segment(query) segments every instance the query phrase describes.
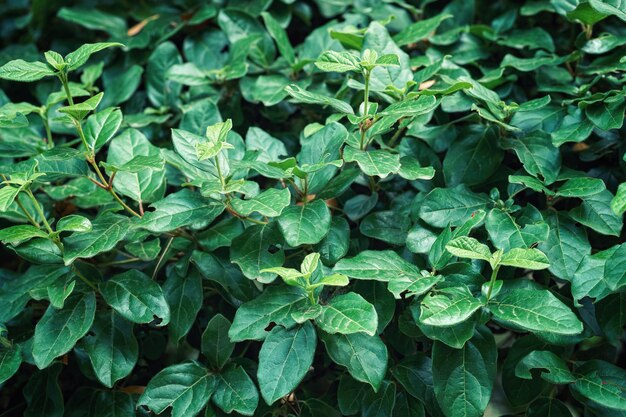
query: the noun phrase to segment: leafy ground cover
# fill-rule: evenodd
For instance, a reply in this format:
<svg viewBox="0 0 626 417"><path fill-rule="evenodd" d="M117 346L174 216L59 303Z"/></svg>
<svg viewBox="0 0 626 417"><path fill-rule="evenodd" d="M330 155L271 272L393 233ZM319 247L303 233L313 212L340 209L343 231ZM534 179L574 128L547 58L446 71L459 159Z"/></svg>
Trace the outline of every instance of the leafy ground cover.
<svg viewBox="0 0 626 417"><path fill-rule="evenodd" d="M626 375L623 348L626 319L626 250L622 218L626 208L624 115L626 108L626 3L621 0L438 1L366 0L143 1L7 1L0 4L0 260L0 416L92 417L166 415L328 416L352 415L388 417L571 416L610 417L626 415Z"/></svg>

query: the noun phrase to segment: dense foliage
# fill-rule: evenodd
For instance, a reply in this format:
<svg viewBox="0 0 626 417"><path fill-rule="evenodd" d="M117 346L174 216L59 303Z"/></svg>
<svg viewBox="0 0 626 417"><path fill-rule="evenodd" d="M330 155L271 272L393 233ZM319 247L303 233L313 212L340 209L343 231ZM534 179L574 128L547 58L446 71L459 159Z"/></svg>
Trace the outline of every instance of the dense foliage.
<svg viewBox="0 0 626 417"><path fill-rule="evenodd" d="M294 0L46 1L7 0L0 5L0 174L0 416L94 417L163 414L178 417L238 415L289 416L471 417L501 415L626 417L626 361L622 353L626 320L626 244L622 244L625 209L626 3L622 0L435 1L429 0Z"/></svg>

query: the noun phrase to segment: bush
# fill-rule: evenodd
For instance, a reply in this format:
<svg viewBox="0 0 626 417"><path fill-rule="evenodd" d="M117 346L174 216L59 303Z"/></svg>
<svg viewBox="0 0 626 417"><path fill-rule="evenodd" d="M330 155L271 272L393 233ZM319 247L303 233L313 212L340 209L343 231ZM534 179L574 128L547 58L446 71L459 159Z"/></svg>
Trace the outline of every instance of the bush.
<svg viewBox="0 0 626 417"><path fill-rule="evenodd" d="M626 199L623 122L626 105L626 4L621 0L485 1L246 1L96 2L79 0L57 10L52 3L11 1L0 6L2 35L0 109L0 252L0 408L2 416L141 416L164 413L175 417L239 415L270 416L464 416L501 415L614 417L626 414L626 376L623 347L626 318L626 252L622 230Z"/></svg>

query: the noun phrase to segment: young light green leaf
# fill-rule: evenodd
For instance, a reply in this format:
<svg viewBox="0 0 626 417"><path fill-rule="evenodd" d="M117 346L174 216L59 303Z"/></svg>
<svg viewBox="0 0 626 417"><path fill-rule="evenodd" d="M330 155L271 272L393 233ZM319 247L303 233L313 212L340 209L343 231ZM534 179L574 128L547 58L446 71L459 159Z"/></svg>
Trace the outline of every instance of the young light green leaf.
<svg viewBox="0 0 626 417"><path fill-rule="evenodd" d="M86 117L89 113L95 110L102 99L104 94L105 93L101 92L86 100L80 103L64 107L58 109L59 112L68 114L69 116L78 121L80 121Z"/></svg>
<svg viewBox="0 0 626 417"><path fill-rule="evenodd" d="M93 227L91 221L85 217L78 215L69 215L64 217L59 220L56 226L56 232L87 232L91 231Z"/></svg>
<svg viewBox="0 0 626 417"><path fill-rule="evenodd" d="M464 258L486 260L484 261L489 261L491 257L491 252L488 246L479 242L477 239L465 236L461 236L450 241L446 246L446 250L458 257Z"/></svg>
<svg viewBox="0 0 626 417"><path fill-rule="evenodd" d="M120 43L114 42L101 42L99 43L85 44L80 47L74 51L70 53L65 56L65 61L68 66L68 71L72 71L77 69L86 63L92 54L111 47L124 47L124 45Z"/></svg>
<svg viewBox="0 0 626 417"><path fill-rule="evenodd" d="M252 198L247 200L233 198L231 204L234 210L243 216L248 216L253 212L257 212L263 216L274 217L278 217L285 208L289 206L291 199L291 195L288 188L280 189L271 188Z"/></svg>
<svg viewBox="0 0 626 417"><path fill-rule="evenodd" d="M350 71L359 72L363 69L358 58L350 52L345 51L341 52L333 51L326 51L318 58L315 64L320 70L327 72L337 72L341 73Z"/></svg>
<svg viewBox="0 0 626 417"><path fill-rule="evenodd" d="M328 105L339 112L349 114L354 114L354 111L349 104L337 99L324 96L320 94L310 92L303 89L295 84L291 84L285 88L287 92L296 102L310 104Z"/></svg>
<svg viewBox="0 0 626 417"><path fill-rule="evenodd" d="M40 62L28 62L21 59L13 60L0 67L0 78L12 81L31 82L36 81L48 76L55 75L54 70L44 63Z"/></svg>
<svg viewBox="0 0 626 417"><path fill-rule="evenodd" d="M0 230L0 241L6 244L18 244L21 242L29 240L36 237L45 238L47 237L47 234L42 231L38 228L31 225L16 225L18 226L13 226Z"/></svg>
<svg viewBox="0 0 626 417"><path fill-rule="evenodd" d="M503 254L499 262L500 265L510 266L534 270L539 270L549 268L550 262L544 253L535 248L514 248Z"/></svg>

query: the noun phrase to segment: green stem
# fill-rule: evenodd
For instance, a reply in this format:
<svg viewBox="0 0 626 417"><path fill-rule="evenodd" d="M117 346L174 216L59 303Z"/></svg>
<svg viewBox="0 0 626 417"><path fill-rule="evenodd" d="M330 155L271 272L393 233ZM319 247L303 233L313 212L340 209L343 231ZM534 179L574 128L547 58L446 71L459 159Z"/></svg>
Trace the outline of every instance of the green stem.
<svg viewBox="0 0 626 417"><path fill-rule="evenodd" d="M490 279L489 288L486 297L487 301L489 301L492 293L493 287L495 283L496 279L500 266L501 265L497 265L493 270Z"/></svg>
<svg viewBox="0 0 626 417"><path fill-rule="evenodd" d="M43 222L45 227L49 234L55 233L54 232L47 220L44 212L39 203L30 189L26 189L25 191L33 203L35 207L36 210L42 219Z"/></svg>
<svg viewBox="0 0 626 417"><path fill-rule="evenodd" d="M403 127L404 128L399 128L394 134L390 140L388 144L389 147L394 147L397 141L404 132L407 129Z"/></svg>
<svg viewBox="0 0 626 417"><path fill-rule="evenodd" d="M365 70L364 75L364 82L365 80L364 89L364 112L363 112L366 121L369 117L368 113L369 109L369 88L371 72L369 70ZM361 129L360 148L362 150L366 149L365 148L365 136L367 129L362 123Z"/></svg>
<svg viewBox="0 0 626 417"><path fill-rule="evenodd" d="M367 118L368 115L369 105L369 88L371 72L368 70L366 70L364 75L365 79L364 94L364 114Z"/></svg>
<svg viewBox="0 0 626 417"><path fill-rule="evenodd" d="M214 161L219 179L222 186L222 190L226 189L225 188L225 180L222 173L219 160L219 154L218 154L214 156Z"/></svg>
<svg viewBox="0 0 626 417"><path fill-rule="evenodd" d="M69 89L69 84L67 76L67 74L63 73L59 74L59 78L63 86L64 90L66 94L67 100L70 106L74 104L72 96Z"/></svg>
<svg viewBox="0 0 626 417"><path fill-rule="evenodd" d="M124 209L134 216L141 218L142 216L125 203L114 190L112 185L112 181L107 181L104 176L98 165L95 161L95 156L93 152L89 147L83 130L80 121L76 120L75 119L74 123L80 138L87 152L87 160L94 170L100 181L105 187L105 188L115 199Z"/></svg>
<svg viewBox="0 0 626 417"><path fill-rule="evenodd" d="M49 235L53 235L54 231L47 220L45 214L38 201L30 189L26 189L25 191L33 203L37 212L42 219L44 226L47 231ZM51 237L52 240L62 253L63 251L63 246L58 236L53 236L55 237Z"/></svg>
<svg viewBox="0 0 626 417"><path fill-rule="evenodd" d="M43 123L46 133L47 140L48 144L48 148L53 148L54 144L48 118L48 112L46 108L46 112L42 116Z"/></svg>
<svg viewBox="0 0 626 417"><path fill-rule="evenodd" d="M30 215L24 206L19 200L18 196L15 200L15 201L23 213L31 223L34 227L40 228L40 224Z"/></svg>
<svg viewBox="0 0 626 417"><path fill-rule="evenodd" d="M159 258L152 275L152 279L153 281L156 277L163 261L173 242L174 238L175 237L171 237L168 241L160 257Z"/></svg>

